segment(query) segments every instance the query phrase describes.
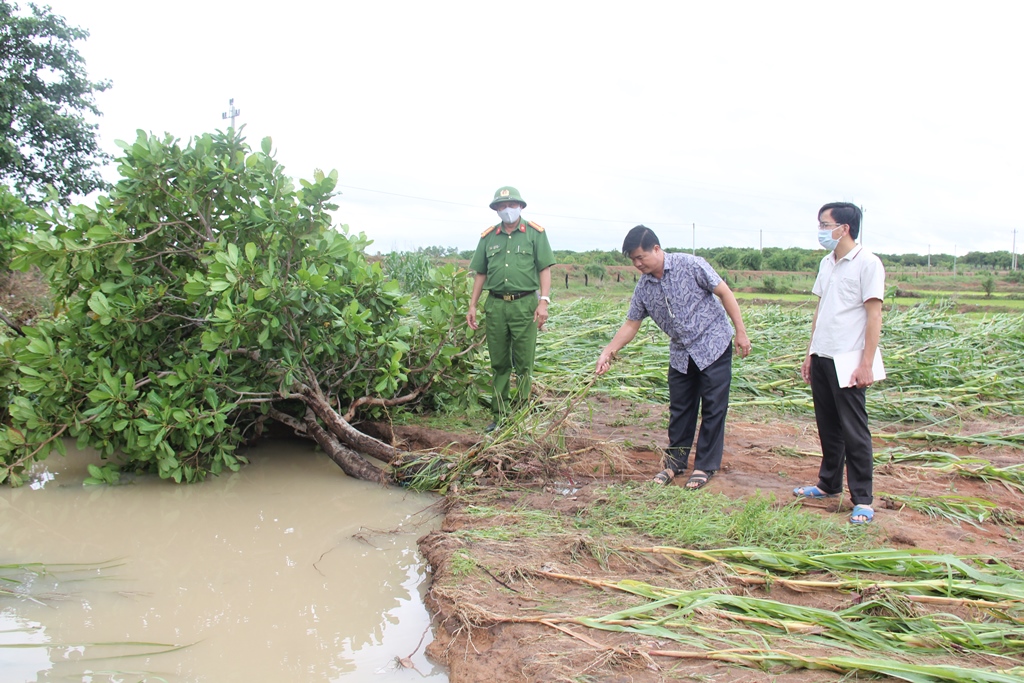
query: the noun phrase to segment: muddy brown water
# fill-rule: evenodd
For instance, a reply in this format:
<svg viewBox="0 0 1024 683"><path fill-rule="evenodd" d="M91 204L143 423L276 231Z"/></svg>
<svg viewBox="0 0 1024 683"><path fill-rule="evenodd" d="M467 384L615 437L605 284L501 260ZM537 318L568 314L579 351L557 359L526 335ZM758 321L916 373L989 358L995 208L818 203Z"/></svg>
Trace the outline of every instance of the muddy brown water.
<svg viewBox="0 0 1024 683"><path fill-rule="evenodd" d="M250 466L189 487L142 476L118 486L82 487L88 464L99 459L69 447L69 457L52 456L34 470L31 484L14 490L0 486L0 564L43 563L47 573L18 575L29 597L0 596L0 682L9 683L44 681L136 682L323 681L447 681L446 673L422 655L431 638L430 620L422 600L428 569L415 544L418 537L441 524L435 497L348 479L328 458L301 442L271 442L249 451Z"/></svg>

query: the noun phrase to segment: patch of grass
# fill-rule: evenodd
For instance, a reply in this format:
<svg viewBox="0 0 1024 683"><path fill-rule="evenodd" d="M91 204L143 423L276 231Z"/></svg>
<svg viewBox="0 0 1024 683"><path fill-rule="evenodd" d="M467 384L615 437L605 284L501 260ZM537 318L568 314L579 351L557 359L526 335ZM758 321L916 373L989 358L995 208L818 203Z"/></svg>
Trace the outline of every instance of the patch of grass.
<svg viewBox="0 0 1024 683"><path fill-rule="evenodd" d="M657 452L659 448L656 442L652 441L644 443L636 441L627 438L622 441L623 448L632 451L644 451ZM641 436L649 436L649 434L645 433Z"/></svg>
<svg viewBox="0 0 1024 683"><path fill-rule="evenodd" d="M448 569L453 577L461 577L469 575L477 568L477 564L470 554L468 550L459 550L451 555L448 565Z"/></svg>
<svg viewBox="0 0 1024 683"><path fill-rule="evenodd" d="M456 532L459 537L474 540L509 541L518 539L569 534L570 528L563 516L558 513L545 510L529 509L505 510L484 506L470 506L466 511L469 515L482 519L492 519L494 525Z"/></svg>
<svg viewBox="0 0 1024 683"><path fill-rule="evenodd" d="M782 445L775 445L770 448L769 452L776 456L798 458L819 456L820 454L816 452L803 451L790 447Z"/></svg>
<svg viewBox="0 0 1024 683"><path fill-rule="evenodd" d="M642 533L660 543L696 548L706 548L739 545L757 546L775 550L809 550L864 546L870 538L862 529L853 529L842 515L832 519L802 509L799 504L779 505L772 496L756 496L740 501L709 491L688 491L678 486L656 487L643 484L610 487L604 491L605 501L591 506L586 520L581 518L581 524L590 528L597 537L603 534L620 534L626 530Z"/></svg>
<svg viewBox="0 0 1024 683"><path fill-rule="evenodd" d="M482 428L491 420L491 412L475 405L467 409L449 412L436 411L432 412L416 412L412 410L395 410L390 416L391 422L396 425L413 425L419 427L426 427L443 431L459 433L467 431L473 431L482 432Z"/></svg>
<svg viewBox="0 0 1024 683"><path fill-rule="evenodd" d="M776 551L800 550L807 551L868 547L873 537L870 528L851 527L845 515L824 516L802 509L798 503L779 505L772 496L756 496L740 501L709 491L688 491L679 486L655 487L645 484L615 485L598 492L598 496L583 513L571 518L557 512L542 510L504 510L483 506L471 506L465 511L470 515L491 521L489 525L457 532L460 537L472 541L512 542L516 540L579 535L605 543L640 533L659 544L693 548L711 548L727 546L755 546Z"/></svg>

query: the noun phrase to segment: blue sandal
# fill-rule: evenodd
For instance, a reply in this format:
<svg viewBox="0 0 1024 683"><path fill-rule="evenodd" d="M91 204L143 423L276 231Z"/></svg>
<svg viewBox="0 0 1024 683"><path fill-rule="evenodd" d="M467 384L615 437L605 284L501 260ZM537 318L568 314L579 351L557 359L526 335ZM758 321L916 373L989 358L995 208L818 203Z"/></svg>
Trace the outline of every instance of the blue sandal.
<svg viewBox="0 0 1024 683"><path fill-rule="evenodd" d="M793 491L793 495L797 497L817 499L834 498L840 495L839 493L831 494L825 492L815 485L797 487Z"/></svg>
<svg viewBox="0 0 1024 683"><path fill-rule="evenodd" d="M850 517L850 522L854 524L865 524L869 523L873 520L874 512L873 508L868 505L861 505L859 504L854 506L853 510ZM864 519L856 519L859 517Z"/></svg>

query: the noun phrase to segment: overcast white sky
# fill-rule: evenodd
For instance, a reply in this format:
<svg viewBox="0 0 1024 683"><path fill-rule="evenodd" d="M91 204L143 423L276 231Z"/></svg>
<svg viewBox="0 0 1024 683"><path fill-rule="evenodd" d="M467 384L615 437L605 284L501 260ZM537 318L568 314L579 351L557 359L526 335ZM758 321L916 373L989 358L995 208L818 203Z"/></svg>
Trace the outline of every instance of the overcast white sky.
<svg viewBox="0 0 1024 683"><path fill-rule="evenodd" d="M315 168L339 170L339 222L376 240L371 252L434 245L473 248L482 229L498 220L487 206L497 186L514 184L529 204L523 215L545 226L554 249L618 249L627 230L639 222L656 229L664 246L816 247L816 211L827 201L852 201L865 207L864 245L883 254L1008 250L1024 246L1020 205L1024 183L1023 3L1016 1L709 2L406 1L40 0L92 35L79 45L93 79L112 79L113 89L98 96L102 145L116 155L115 139L134 140L136 128L185 138L228 126L221 116L233 96L251 146L270 134L280 160L295 178L310 178Z"/></svg>

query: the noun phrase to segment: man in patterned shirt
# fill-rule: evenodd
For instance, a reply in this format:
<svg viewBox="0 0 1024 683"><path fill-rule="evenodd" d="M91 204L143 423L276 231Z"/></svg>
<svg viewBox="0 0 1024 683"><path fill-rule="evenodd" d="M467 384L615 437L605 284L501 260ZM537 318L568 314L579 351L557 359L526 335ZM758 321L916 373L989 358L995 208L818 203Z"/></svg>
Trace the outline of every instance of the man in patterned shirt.
<svg viewBox="0 0 1024 683"><path fill-rule="evenodd" d="M668 373L670 396L669 444L665 469L654 478L655 483L667 484L678 474L686 470L700 411L701 423L693 470L686 484L687 489L701 489L721 466L731 376L733 325L735 329L735 346L741 358L747 356L751 348L737 301L729 287L705 259L682 253L665 254L654 231L639 224L628 233L623 243L622 252L642 274L635 288L625 322L599 356L595 372L600 375L608 371L612 357L635 337L644 318L648 316L670 337L670 365Z"/></svg>

